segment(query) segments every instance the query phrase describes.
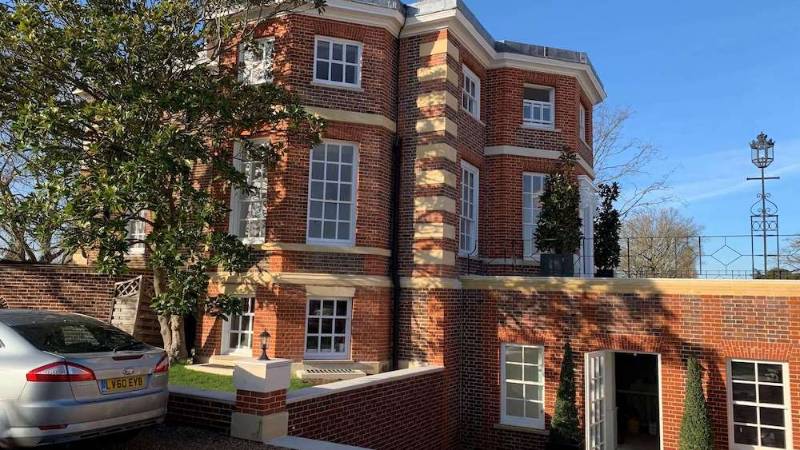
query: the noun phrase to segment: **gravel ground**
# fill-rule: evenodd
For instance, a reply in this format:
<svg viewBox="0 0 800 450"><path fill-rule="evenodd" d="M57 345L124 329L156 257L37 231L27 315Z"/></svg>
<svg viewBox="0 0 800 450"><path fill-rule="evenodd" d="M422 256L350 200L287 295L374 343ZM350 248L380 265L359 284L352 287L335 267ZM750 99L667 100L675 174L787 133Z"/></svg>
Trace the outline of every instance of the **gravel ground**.
<svg viewBox="0 0 800 450"><path fill-rule="evenodd" d="M52 447L53 450L93 449L114 450L178 450L182 449L205 450L278 450L282 448L265 445L257 442L241 440L212 431L204 429L166 424L148 428L143 430L133 438L124 442L124 439L111 437L95 441L87 441L77 442L67 446Z"/></svg>

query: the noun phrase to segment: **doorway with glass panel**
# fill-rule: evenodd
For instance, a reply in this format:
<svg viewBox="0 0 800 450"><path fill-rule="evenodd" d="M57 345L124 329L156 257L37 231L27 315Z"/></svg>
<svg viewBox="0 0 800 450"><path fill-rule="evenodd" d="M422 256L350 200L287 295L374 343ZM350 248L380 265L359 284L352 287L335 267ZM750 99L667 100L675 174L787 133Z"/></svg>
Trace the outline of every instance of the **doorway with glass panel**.
<svg viewBox="0 0 800 450"><path fill-rule="evenodd" d="M246 356L252 356L253 334L253 324L255 312L255 298L241 298L242 306L242 311L241 315L232 315L228 321L223 321L223 327L221 353Z"/></svg>

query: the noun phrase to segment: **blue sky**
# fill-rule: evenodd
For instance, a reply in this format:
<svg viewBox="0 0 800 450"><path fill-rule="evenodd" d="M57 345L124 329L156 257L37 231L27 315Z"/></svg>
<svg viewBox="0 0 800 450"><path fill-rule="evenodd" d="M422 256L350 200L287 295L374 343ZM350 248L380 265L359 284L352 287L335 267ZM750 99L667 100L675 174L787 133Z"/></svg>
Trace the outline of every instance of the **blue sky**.
<svg viewBox="0 0 800 450"><path fill-rule="evenodd" d="M609 107L627 106L636 111L627 128L627 135L649 141L658 146L664 158L649 169L654 175L674 170L671 180L674 194L682 200L673 205L702 225L706 234L747 234L749 230L749 207L756 199L757 184L744 179L757 174L749 159L749 143L762 129L776 140L776 160L768 171L783 178L769 188L780 209L782 231L800 234L800 32L800 1L790 0L753 1L687 0L672 1L480 0L467 0L469 6L496 39L507 39L588 52L606 88Z"/></svg>

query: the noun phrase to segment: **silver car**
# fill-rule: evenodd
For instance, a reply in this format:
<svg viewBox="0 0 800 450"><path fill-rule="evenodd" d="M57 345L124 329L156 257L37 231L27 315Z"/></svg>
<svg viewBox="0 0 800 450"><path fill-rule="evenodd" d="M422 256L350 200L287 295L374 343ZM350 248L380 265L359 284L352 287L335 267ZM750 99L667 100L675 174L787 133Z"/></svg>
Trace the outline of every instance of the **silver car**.
<svg viewBox="0 0 800 450"><path fill-rule="evenodd" d="M113 326L84 315L43 311L0 309L0 447L46 445L131 431L163 421L167 407L169 362L164 351L140 342Z"/></svg>

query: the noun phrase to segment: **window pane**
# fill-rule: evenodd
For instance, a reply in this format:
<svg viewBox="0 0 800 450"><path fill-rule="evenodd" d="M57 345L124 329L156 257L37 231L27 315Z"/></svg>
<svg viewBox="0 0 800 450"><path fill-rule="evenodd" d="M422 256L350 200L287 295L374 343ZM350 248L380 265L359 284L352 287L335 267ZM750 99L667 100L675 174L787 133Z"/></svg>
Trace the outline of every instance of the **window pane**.
<svg viewBox="0 0 800 450"><path fill-rule="evenodd" d="M748 426L738 425L734 425L734 442L741 444L754 445L758 445L758 437L757 428Z"/></svg>
<svg viewBox="0 0 800 450"><path fill-rule="evenodd" d="M309 223L309 236L313 238L322 238L322 222L317 220L310 220Z"/></svg>
<svg viewBox="0 0 800 450"><path fill-rule="evenodd" d="M771 408L765 408L760 408L760 422L762 425L766 425L782 427L785 425L784 422L785 415L783 409Z"/></svg>
<svg viewBox="0 0 800 450"><path fill-rule="evenodd" d="M342 240L349 240L350 238L350 227L349 223L345 222L339 222L338 225L337 239Z"/></svg>
<svg viewBox="0 0 800 450"><path fill-rule="evenodd" d="M339 181L339 164L328 164L325 171L325 179L328 181Z"/></svg>
<svg viewBox="0 0 800 450"><path fill-rule="evenodd" d="M332 47L333 50L332 55L332 59L338 61L342 61L343 59L343 45L334 43Z"/></svg>
<svg viewBox="0 0 800 450"><path fill-rule="evenodd" d="M512 383L506 382L506 394L507 398L511 398L520 399L524 398L524 385L517 383Z"/></svg>
<svg viewBox="0 0 800 450"><path fill-rule="evenodd" d="M320 309L321 302L318 300L311 300L310 302L309 311L309 315L311 316L315 316L319 315L321 308Z"/></svg>
<svg viewBox="0 0 800 450"><path fill-rule="evenodd" d="M344 182L352 182L353 180L352 174L353 172L353 167L349 165L342 165L341 168L341 181ZM344 156L344 151L343 153L343 158ZM352 159L352 154L351 157Z"/></svg>
<svg viewBox="0 0 800 450"><path fill-rule="evenodd" d="M526 87L524 90L524 98L527 100L531 100L543 102L550 102L550 90L541 88Z"/></svg>
<svg viewBox="0 0 800 450"><path fill-rule="evenodd" d="M541 348L533 348L525 347L524 350L524 362L528 364L539 364L541 353Z"/></svg>
<svg viewBox="0 0 800 450"><path fill-rule="evenodd" d="M542 417L542 404L534 402L526 402L525 409L526 414L525 415L529 418L538 419Z"/></svg>
<svg viewBox="0 0 800 450"><path fill-rule="evenodd" d="M341 184L340 186L339 199L340 201L345 202L350 202L352 197L352 185L348 184Z"/></svg>
<svg viewBox="0 0 800 450"><path fill-rule="evenodd" d="M759 385L759 403L765 403L781 405L784 403L783 386Z"/></svg>
<svg viewBox="0 0 800 450"><path fill-rule="evenodd" d="M312 181L311 186L310 195L312 199L322 199L323 197L324 183L316 181Z"/></svg>
<svg viewBox="0 0 800 450"><path fill-rule="evenodd" d="M539 375L540 371L539 366L531 365L524 365L524 377L525 381L534 382L539 382Z"/></svg>
<svg viewBox="0 0 800 450"><path fill-rule="evenodd" d="M320 338L320 351L323 352L331 352L332 350L332 337L330 336L324 336Z"/></svg>
<svg viewBox="0 0 800 450"><path fill-rule="evenodd" d="M522 380L522 366L517 364L510 364L506 363L506 379L511 380Z"/></svg>
<svg viewBox="0 0 800 450"><path fill-rule="evenodd" d="M317 61L315 78L321 80L329 80L328 72L329 74L329 63L325 61Z"/></svg>
<svg viewBox="0 0 800 450"><path fill-rule="evenodd" d="M321 333L326 334L324 333L331 334L333 331L333 319L321 319Z"/></svg>
<svg viewBox="0 0 800 450"><path fill-rule="evenodd" d="M309 318L307 321L307 332L310 334L318 334L319 332L319 319L315 318Z"/></svg>
<svg viewBox="0 0 800 450"><path fill-rule="evenodd" d="M318 351L318 337L316 336L308 336L306 342L306 350L315 352Z"/></svg>
<svg viewBox="0 0 800 450"><path fill-rule="evenodd" d="M333 316L334 314L334 301L330 300L326 300L323 302L322 311L322 315L327 316Z"/></svg>
<svg viewBox="0 0 800 450"><path fill-rule="evenodd" d="M522 362L522 348L517 346L507 346L505 351L506 357L506 361L513 362Z"/></svg>
<svg viewBox="0 0 800 450"><path fill-rule="evenodd" d="M782 374L782 366L778 364L770 364L758 363L758 382L783 383Z"/></svg>
<svg viewBox="0 0 800 450"><path fill-rule="evenodd" d="M317 59L329 59L330 46L329 42L321 40L317 42Z"/></svg>
<svg viewBox="0 0 800 450"><path fill-rule="evenodd" d="M733 405L733 418L734 422L747 423L758 423L757 416L757 411L755 406Z"/></svg>
<svg viewBox="0 0 800 450"><path fill-rule="evenodd" d="M732 396L734 401L748 401L752 402L756 401L756 386L752 384L733 383L733 392Z"/></svg>
<svg viewBox="0 0 800 450"><path fill-rule="evenodd" d="M358 47L354 45L347 45L346 48L346 61L349 63L357 63L358 61Z"/></svg>
<svg viewBox="0 0 800 450"><path fill-rule="evenodd" d="M351 84L357 84L356 75L356 66L353 66L349 65L345 67L345 82Z"/></svg>
<svg viewBox="0 0 800 450"><path fill-rule="evenodd" d="M354 148L351 146L342 146L341 149L341 162L351 164L353 163ZM344 169L343 167L343 171L344 173Z"/></svg>
<svg viewBox="0 0 800 450"><path fill-rule="evenodd" d="M346 301L337 301L336 304L336 316L345 317L347 316L347 310L348 302Z"/></svg>
<svg viewBox="0 0 800 450"><path fill-rule="evenodd" d="M343 82L343 65L340 63L331 63L331 74L330 81L339 82Z"/></svg>
<svg viewBox="0 0 800 450"><path fill-rule="evenodd" d="M337 334L342 334L346 333L346 319L336 319L335 322L335 327L334 332Z"/></svg>
<svg viewBox="0 0 800 450"><path fill-rule="evenodd" d="M342 353L346 352L345 340L345 336L336 336L338 337L334 337L334 351L338 353Z"/></svg>
<svg viewBox="0 0 800 450"><path fill-rule="evenodd" d="M538 385L525 385L525 400L533 400L542 401L542 386Z"/></svg>
<svg viewBox="0 0 800 450"><path fill-rule="evenodd" d="M737 362L732 362L731 365L732 376L733 380L751 381L755 381L755 363Z"/></svg>
<svg viewBox="0 0 800 450"><path fill-rule="evenodd" d="M765 447L769 447L782 449L786 449L785 435L785 431L781 430L762 428L761 431L761 445Z"/></svg>
<svg viewBox="0 0 800 450"><path fill-rule="evenodd" d="M326 203L325 205L324 212L325 210L324 218L328 220L335 220L337 216L337 204L335 203Z"/></svg>
<svg viewBox="0 0 800 450"><path fill-rule="evenodd" d="M506 414L510 416L524 417L524 400L506 399Z"/></svg>
<svg viewBox="0 0 800 450"><path fill-rule="evenodd" d="M312 149L311 159L315 161L324 161L325 157L325 144L321 144L316 146Z"/></svg>
<svg viewBox="0 0 800 450"><path fill-rule="evenodd" d="M322 216L323 207L323 203L319 201L311 201L310 207L310 211L309 213L311 218L321 218Z"/></svg>
<svg viewBox="0 0 800 450"><path fill-rule="evenodd" d="M349 221L351 218L351 209L350 204L343 203L339 203L339 212L338 219L340 220L344 220Z"/></svg>
<svg viewBox="0 0 800 450"><path fill-rule="evenodd" d="M325 200L338 200L338 183L332 182L328 182L330 183L326 183L325 190Z"/></svg>

